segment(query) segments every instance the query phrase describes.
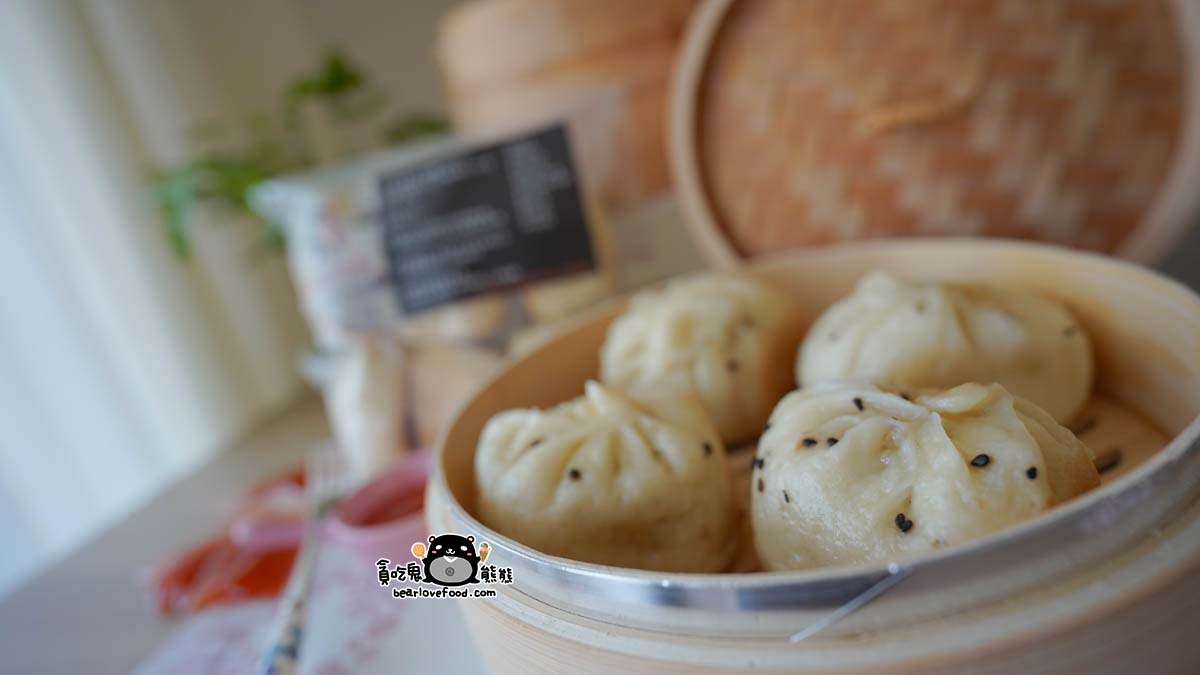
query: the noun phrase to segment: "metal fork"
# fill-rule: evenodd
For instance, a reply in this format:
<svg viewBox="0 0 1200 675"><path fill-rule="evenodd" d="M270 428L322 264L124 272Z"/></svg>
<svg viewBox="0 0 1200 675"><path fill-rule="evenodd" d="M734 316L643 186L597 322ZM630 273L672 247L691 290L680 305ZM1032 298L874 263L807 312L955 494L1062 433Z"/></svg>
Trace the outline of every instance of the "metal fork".
<svg viewBox="0 0 1200 675"><path fill-rule="evenodd" d="M339 453L331 445L322 445L308 452L305 461L306 509L303 539L274 619L266 636L265 649L258 671L262 675L293 675L298 669L300 648L305 630L306 606L319 549L321 519L340 499L348 485L348 474Z"/></svg>

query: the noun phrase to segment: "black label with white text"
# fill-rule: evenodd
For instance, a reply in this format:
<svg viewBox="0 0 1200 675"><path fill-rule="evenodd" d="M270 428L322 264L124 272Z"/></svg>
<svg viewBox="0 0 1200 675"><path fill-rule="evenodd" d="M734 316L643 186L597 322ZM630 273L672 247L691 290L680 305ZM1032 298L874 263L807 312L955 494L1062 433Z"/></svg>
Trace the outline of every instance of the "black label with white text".
<svg viewBox="0 0 1200 675"><path fill-rule="evenodd" d="M380 182L385 244L402 311L413 314L449 302L530 282L596 268L580 187L564 126L556 126L384 175Z"/></svg>

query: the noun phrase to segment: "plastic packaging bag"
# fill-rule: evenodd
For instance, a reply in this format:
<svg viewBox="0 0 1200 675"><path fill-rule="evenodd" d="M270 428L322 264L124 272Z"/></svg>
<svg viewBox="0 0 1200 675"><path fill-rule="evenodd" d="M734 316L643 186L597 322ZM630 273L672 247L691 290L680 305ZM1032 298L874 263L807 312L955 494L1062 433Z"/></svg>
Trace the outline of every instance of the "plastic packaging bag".
<svg viewBox="0 0 1200 675"><path fill-rule="evenodd" d="M337 439L357 477L365 478L402 450L430 443L449 412L496 368L511 334L534 323L555 321L612 294L616 280L613 243L572 153L578 131L569 125L553 124L496 139L443 138L372 155L312 173L275 179L258 188L252 198L256 210L285 228L291 273L320 355L314 368Z"/></svg>

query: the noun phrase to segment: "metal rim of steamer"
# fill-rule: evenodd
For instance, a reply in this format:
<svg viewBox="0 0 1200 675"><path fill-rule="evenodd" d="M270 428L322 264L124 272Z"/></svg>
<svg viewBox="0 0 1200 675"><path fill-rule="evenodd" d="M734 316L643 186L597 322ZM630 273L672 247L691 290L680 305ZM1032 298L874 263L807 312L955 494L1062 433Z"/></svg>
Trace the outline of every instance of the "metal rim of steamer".
<svg viewBox="0 0 1200 675"><path fill-rule="evenodd" d="M556 609L603 622L682 635L721 638L795 638L819 630L828 634L848 634L930 619L1032 590L1149 540L1200 497L1200 417L1151 460L1117 481L1032 521L976 541L913 560L823 571L716 574L668 574L584 563L543 554L488 529L452 499L445 506L454 524L489 541L495 557L514 569L515 590ZM434 479L444 494L451 494L440 466Z"/></svg>
<svg viewBox="0 0 1200 675"><path fill-rule="evenodd" d="M446 479L447 443L457 420L444 430L430 492L440 503L428 511L439 525L471 533L492 545L494 560L513 568L513 602L523 602L533 613L553 611L618 628L634 628L682 637L792 639L819 629L822 635L845 635L926 621L966 610L997 606L1003 601L1046 596L1062 581L1112 569L1113 564L1137 563L1148 581L1172 570L1162 561L1200 558L1200 462L1200 417L1193 414L1171 441L1148 460L1120 478L1028 522L969 543L891 564L790 572L674 574L588 564L543 554L489 529L469 513ZM1070 256L1134 275L1125 281L1146 286L1145 292L1188 301L1190 313L1200 312L1200 297L1179 284L1126 262L1073 252ZM843 244L846 250L890 251L890 258L936 248L949 257L959 255L967 240L916 243L882 242ZM1046 265L1066 254L1047 246L1027 243L970 241L969 245L1008 254L1041 257ZM793 252L762 263L762 271L800 255ZM1138 588L1128 584L1102 593L1107 599ZM465 415L470 401L458 412ZM1092 273L1110 273L1097 267Z"/></svg>

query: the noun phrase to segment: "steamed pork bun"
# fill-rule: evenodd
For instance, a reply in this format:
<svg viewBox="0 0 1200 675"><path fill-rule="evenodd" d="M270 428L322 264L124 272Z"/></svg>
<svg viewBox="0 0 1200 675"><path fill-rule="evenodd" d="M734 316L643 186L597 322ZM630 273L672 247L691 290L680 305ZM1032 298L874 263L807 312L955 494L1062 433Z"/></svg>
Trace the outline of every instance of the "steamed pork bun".
<svg viewBox="0 0 1200 675"><path fill-rule="evenodd" d="M782 570L889 561L977 538L1018 523L1100 484L1090 452L1075 436L1034 404L1011 395L1000 385L965 384L949 390L905 395L885 392L866 384L824 383L788 394L778 405L760 442L752 482L752 517L756 548L767 569Z"/></svg>
<svg viewBox="0 0 1200 675"><path fill-rule="evenodd" d="M723 440L729 444L751 440L758 434L775 403L791 388L788 364L799 341L794 308L783 295L749 279L722 275L703 275L674 281L661 290L645 291L635 295L625 313L611 325L601 352L601 379L606 383L629 389L668 388L696 395L713 420Z"/></svg>
<svg viewBox="0 0 1200 675"><path fill-rule="evenodd" d="M1082 407L1091 393L1093 362L1090 340L1078 323L1060 304L1020 290L973 285L903 282L881 272L864 277L852 294L831 306L814 325L803 343L797 361L797 382L803 387L826 380L859 380L892 387L949 387L968 382L1000 383L1013 393L1040 405L1058 421L1066 424Z"/></svg>
<svg viewBox="0 0 1200 675"><path fill-rule="evenodd" d="M722 443L698 402L675 394L634 396L588 381L584 396L547 410L523 409L506 411L490 419L482 433L475 459L481 521L499 532L544 553L592 563L675 572L716 572L724 568L732 556L735 524L731 489Z"/></svg>

